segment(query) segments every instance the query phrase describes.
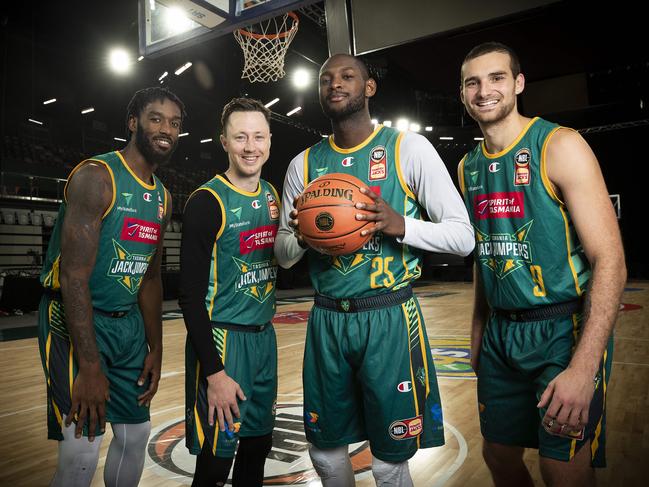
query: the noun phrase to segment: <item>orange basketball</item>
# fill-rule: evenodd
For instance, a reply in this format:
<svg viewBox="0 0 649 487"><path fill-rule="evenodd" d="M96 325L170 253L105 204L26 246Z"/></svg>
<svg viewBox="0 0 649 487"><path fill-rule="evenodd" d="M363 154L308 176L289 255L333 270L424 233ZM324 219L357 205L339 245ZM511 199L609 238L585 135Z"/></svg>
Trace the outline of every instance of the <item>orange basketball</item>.
<svg viewBox="0 0 649 487"><path fill-rule="evenodd" d="M321 176L310 183L298 199L297 204L299 228L304 240L313 248L322 253L330 255L340 255L349 254L357 250L366 243L370 235L361 236L361 231L367 227L374 226L373 222L355 220L355 215L359 213L371 213L364 210L355 209L356 202L373 203L372 199L359 191L361 187L368 187L361 180L351 175L339 173L333 173Z"/></svg>

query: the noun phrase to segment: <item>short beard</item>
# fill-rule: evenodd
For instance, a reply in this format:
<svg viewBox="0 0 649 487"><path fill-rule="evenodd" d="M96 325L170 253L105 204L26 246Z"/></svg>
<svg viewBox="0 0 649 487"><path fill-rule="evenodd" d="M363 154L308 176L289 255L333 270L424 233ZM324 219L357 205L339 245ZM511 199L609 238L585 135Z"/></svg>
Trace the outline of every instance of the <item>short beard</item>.
<svg viewBox="0 0 649 487"><path fill-rule="evenodd" d="M322 108L325 115L333 122L340 122L350 118L356 114L364 110L365 106L365 97L362 92L358 97L350 98L349 102L345 107L340 110L332 110L327 103L322 103Z"/></svg>
<svg viewBox="0 0 649 487"><path fill-rule="evenodd" d="M135 137L135 145L143 156L147 163L151 166L160 166L166 164L170 159L177 147L177 143L174 143L170 149L166 154L164 153L157 152L152 145L150 140L144 134L144 130L138 120L138 125Z"/></svg>

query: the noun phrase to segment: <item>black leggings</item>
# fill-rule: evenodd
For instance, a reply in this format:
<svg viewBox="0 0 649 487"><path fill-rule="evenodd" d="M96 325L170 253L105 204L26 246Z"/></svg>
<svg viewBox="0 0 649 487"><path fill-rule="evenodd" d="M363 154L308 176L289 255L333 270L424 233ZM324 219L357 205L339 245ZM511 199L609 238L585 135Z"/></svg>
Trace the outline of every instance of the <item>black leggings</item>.
<svg viewBox="0 0 649 487"><path fill-rule="evenodd" d="M233 473L233 487L253 487L262 486L264 475L264 466L266 458L272 448L272 434L263 436L240 438ZM197 458L192 487L220 487L225 485L234 459L230 458L214 457L209 446L206 442Z"/></svg>

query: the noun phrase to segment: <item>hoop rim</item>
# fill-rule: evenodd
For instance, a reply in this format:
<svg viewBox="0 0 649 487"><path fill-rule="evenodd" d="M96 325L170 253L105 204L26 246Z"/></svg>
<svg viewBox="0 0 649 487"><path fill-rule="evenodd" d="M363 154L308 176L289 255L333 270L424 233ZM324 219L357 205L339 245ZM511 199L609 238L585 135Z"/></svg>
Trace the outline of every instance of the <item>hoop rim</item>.
<svg viewBox="0 0 649 487"><path fill-rule="evenodd" d="M271 40L280 38L284 38L288 36L296 29L299 24L299 19L297 15L292 11L288 11L287 15L292 18L294 22L288 30L275 34L256 34L248 31L244 28L237 29L237 32L244 36L252 38L257 40L262 39L267 39Z"/></svg>

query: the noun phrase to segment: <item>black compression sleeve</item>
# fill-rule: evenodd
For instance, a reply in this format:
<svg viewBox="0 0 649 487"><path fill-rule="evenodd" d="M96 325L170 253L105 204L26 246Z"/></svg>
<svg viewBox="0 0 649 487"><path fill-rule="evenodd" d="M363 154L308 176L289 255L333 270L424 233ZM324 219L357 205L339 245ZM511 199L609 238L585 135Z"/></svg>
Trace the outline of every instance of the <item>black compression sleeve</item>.
<svg viewBox="0 0 649 487"><path fill-rule="evenodd" d="M195 193L189 200L184 210L180 259L180 288L179 303L182 309L189 338L200 362L202 372L205 377L220 371L224 367L213 343L211 322L205 304L205 298L208 291L211 256L218 232L222 223L221 207L215 197L207 191L202 190Z"/></svg>

